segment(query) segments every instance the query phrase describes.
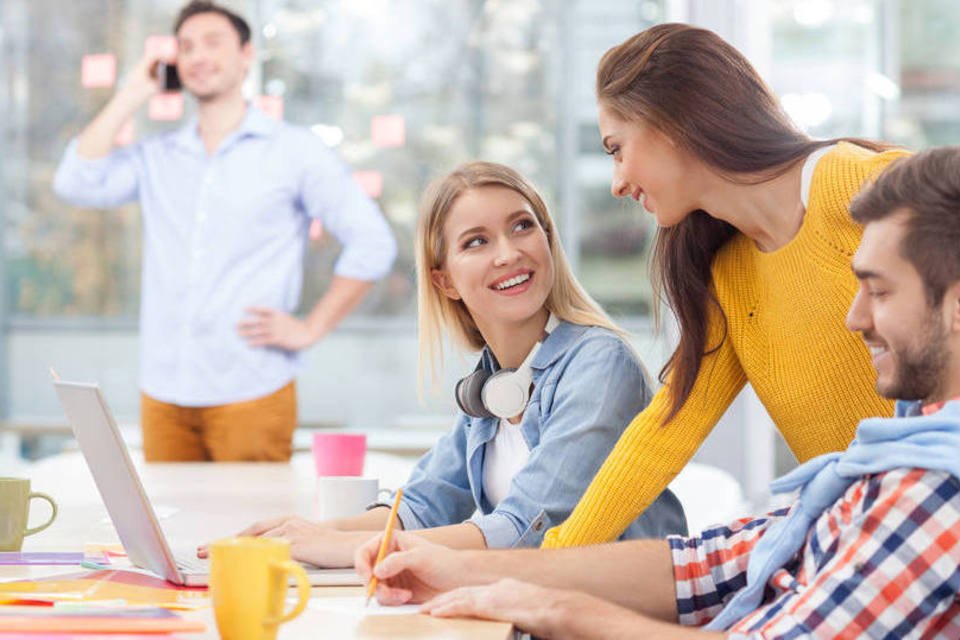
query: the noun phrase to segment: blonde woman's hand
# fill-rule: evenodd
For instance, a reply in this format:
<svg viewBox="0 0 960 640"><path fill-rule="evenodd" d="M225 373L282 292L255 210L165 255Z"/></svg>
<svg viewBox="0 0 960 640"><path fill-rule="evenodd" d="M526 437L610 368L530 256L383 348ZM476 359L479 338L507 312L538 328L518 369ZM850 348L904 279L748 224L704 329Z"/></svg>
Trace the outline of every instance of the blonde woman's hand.
<svg viewBox="0 0 960 640"><path fill-rule="evenodd" d="M370 532L338 531L325 524L312 522L295 515L291 515L259 521L239 532L237 536L259 536L283 538L291 542L291 557L295 560L329 568L342 568L351 566L355 549L370 536ZM208 551L206 546L200 546L197 551L198 557L207 557Z"/></svg>

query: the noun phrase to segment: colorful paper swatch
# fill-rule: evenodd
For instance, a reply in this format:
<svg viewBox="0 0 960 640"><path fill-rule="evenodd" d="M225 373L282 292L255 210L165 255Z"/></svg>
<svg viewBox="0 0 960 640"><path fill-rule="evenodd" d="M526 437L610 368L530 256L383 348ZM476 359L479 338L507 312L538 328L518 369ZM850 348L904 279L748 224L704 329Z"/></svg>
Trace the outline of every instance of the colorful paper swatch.
<svg viewBox="0 0 960 640"><path fill-rule="evenodd" d="M166 609L158 608L75 609L67 611L45 607L15 606L17 607L0 607L0 631L27 632L121 633L168 632L181 631L185 632L206 631L206 626L202 621L186 620Z"/></svg>
<svg viewBox="0 0 960 640"><path fill-rule="evenodd" d="M0 552L0 565L77 565L85 561L91 561L103 564L110 564L110 559L104 552L89 554L78 552Z"/></svg>
<svg viewBox="0 0 960 640"><path fill-rule="evenodd" d="M103 571L91 571L19 581L0 583L0 604L73 602L122 600L131 605L162 607L172 609L195 609L208 604L206 588L178 587L162 579L134 571L107 570Z"/></svg>
<svg viewBox="0 0 960 640"><path fill-rule="evenodd" d="M100 543L94 542L84 543L83 550L85 555L92 556L102 553L108 556L126 556L126 553L121 543L111 542Z"/></svg>

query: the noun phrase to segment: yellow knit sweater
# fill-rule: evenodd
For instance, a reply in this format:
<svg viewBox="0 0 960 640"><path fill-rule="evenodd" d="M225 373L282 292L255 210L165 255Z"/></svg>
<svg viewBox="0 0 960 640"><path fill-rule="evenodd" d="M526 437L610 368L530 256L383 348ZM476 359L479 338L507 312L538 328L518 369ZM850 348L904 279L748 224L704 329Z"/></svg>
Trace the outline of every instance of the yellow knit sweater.
<svg viewBox="0 0 960 640"><path fill-rule="evenodd" d="M704 357L689 399L671 422L660 426L670 406L665 386L656 394L650 405L631 422L567 521L547 532L543 547L577 546L614 540L656 498L693 455L748 380L800 462L824 453L846 449L863 417L892 415L893 404L875 393L875 374L862 339L845 328L844 319L857 287L850 263L862 232L848 214L848 204L866 180L905 152L897 149L878 154L844 142L820 158L813 173L808 206L800 229L793 240L775 252L762 253L749 238L739 233L718 252L712 267L713 286L728 323L728 336L718 350ZM723 331L718 313L709 317L707 345L716 345Z"/></svg>

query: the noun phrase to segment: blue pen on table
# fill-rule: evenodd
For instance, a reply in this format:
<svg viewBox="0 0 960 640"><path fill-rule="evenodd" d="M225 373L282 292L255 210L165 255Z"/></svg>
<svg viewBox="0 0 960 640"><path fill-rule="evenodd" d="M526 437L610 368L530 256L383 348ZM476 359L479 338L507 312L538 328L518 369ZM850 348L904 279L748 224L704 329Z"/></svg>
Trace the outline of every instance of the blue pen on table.
<svg viewBox="0 0 960 640"><path fill-rule="evenodd" d="M80 562L80 566L85 568L97 570L112 570L113 567L89 560L84 560Z"/></svg>

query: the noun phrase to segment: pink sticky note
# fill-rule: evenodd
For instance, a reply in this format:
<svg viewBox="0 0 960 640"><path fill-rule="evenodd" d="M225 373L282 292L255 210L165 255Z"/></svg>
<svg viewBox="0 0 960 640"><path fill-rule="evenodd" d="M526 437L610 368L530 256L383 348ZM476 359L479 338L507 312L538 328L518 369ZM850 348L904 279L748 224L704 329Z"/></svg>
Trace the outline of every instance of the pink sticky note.
<svg viewBox="0 0 960 640"><path fill-rule="evenodd" d="M150 99L148 109L148 117L153 120L162 121L172 121L181 118L184 108L184 100L181 93L160 93L155 95Z"/></svg>
<svg viewBox="0 0 960 640"><path fill-rule="evenodd" d="M375 116L371 120L371 137L374 144L379 147L402 147L405 143L405 118L401 115L392 114Z"/></svg>
<svg viewBox="0 0 960 640"><path fill-rule="evenodd" d="M116 57L112 54L106 53L104 54L92 54L83 56L81 66L81 85L86 88L112 87L116 80Z"/></svg>
<svg viewBox="0 0 960 640"><path fill-rule="evenodd" d="M308 236L311 242L315 243L320 241L323 235L323 225L319 218L313 218L309 227Z"/></svg>
<svg viewBox="0 0 960 640"><path fill-rule="evenodd" d="M160 58L171 61L176 59L178 49L178 45L176 37L171 35L150 35L145 39L144 48L144 55L147 57Z"/></svg>
<svg viewBox="0 0 960 640"><path fill-rule="evenodd" d="M133 142L134 138L135 128L134 120L131 119L124 123L124 124L118 132L114 142L116 146L126 146Z"/></svg>
<svg viewBox="0 0 960 640"><path fill-rule="evenodd" d="M353 172L353 177L367 195L372 198L376 198L380 197L383 191L383 175L378 171L368 171L357 171Z"/></svg>
<svg viewBox="0 0 960 640"><path fill-rule="evenodd" d="M283 120L284 104L282 96L268 95L260 95L255 98L255 105L267 115L278 120Z"/></svg>

